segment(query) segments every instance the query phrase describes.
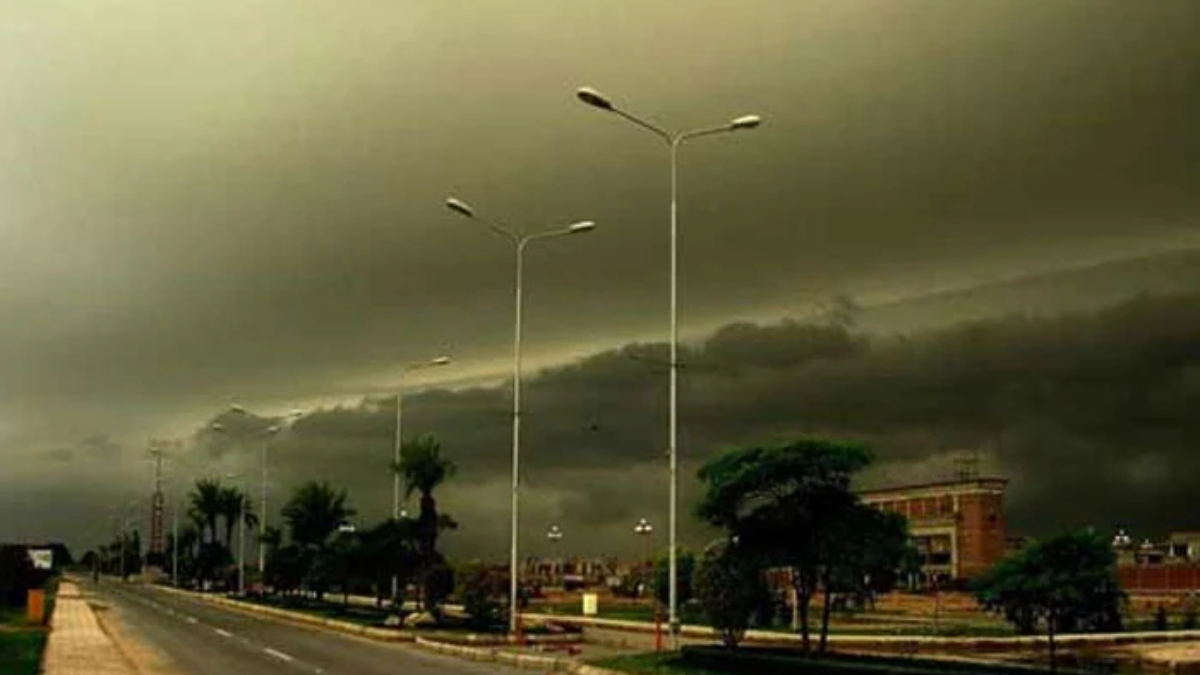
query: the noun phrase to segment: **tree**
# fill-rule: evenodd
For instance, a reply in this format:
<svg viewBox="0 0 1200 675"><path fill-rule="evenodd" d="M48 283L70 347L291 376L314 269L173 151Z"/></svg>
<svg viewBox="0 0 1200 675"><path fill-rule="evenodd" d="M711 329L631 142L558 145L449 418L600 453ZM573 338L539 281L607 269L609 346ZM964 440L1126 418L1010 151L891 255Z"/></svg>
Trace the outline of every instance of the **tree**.
<svg viewBox="0 0 1200 675"><path fill-rule="evenodd" d="M356 511L348 505L348 493L344 490L335 490L329 483L312 481L299 486L284 507L283 516L288 525L290 541L296 548L293 558L288 561L299 566L302 581L321 598L332 582L338 578L337 562L329 550L330 540L337 531Z"/></svg>
<svg viewBox="0 0 1200 675"><path fill-rule="evenodd" d="M228 548L233 549L233 531L238 521L244 515L246 528L253 528L257 523L257 518L251 509L249 500L244 492L235 487L222 487L218 493L219 507L219 513L224 518L225 536L225 543Z"/></svg>
<svg viewBox="0 0 1200 675"><path fill-rule="evenodd" d="M219 480L213 479L202 479L197 481L189 496L189 516L196 522L201 525L201 531L208 530L210 542L217 542L217 520L221 516L223 507L222 487Z"/></svg>
<svg viewBox="0 0 1200 675"><path fill-rule="evenodd" d="M348 505L348 493L344 490L335 490L329 483L312 481L299 486L283 509L283 516L288 524L290 538L293 543L301 546L324 547L339 527L355 514L355 510Z"/></svg>
<svg viewBox="0 0 1200 675"><path fill-rule="evenodd" d="M401 595L392 601L402 605L404 590L416 571L418 555L415 539L415 524L409 519L394 520L389 519L365 532L362 538L363 576L374 586L377 605L390 592L391 580L394 575L397 580L397 592Z"/></svg>
<svg viewBox="0 0 1200 675"><path fill-rule="evenodd" d="M803 647L807 652L811 647L809 621L810 602L820 586L831 584L845 536L853 531L843 526L855 511L858 499L850 490L850 477L870 463L871 453L862 445L818 439L804 439L773 447L754 447L730 451L701 466L699 477L708 489L696 512L700 517L738 539L740 548L767 565L787 569L797 598ZM821 648L826 644L826 621L822 621Z"/></svg>
<svg viewBox="0 0 1200 675"><path fill-rule="evenodd" d="M454 572L441 553L435 552L433 558L424 570L420 580L421 584L423 609L436 613L439 612L441 604L448 598L455 588L455 577Z"/></svg>
<svg viewBox="0 0 1200 675"><path fill-rule="evenodd" d="M860 604L872 603L877 595L893 590L897 585L912 551L906 518L898 514L885 512L856 502L842 521L833 524L832 538L830 551L832 558L822 582L826 592L824 598L820 650L824 651L827 645L828 625L834 596L852 598Z"/></svg>
<svg viewBox="0 0 1200 675"><path fill-rule="evenodd" d="M1051 670L1057 667L1055 636L1059 632L1112 630L1120 625L1120 610L1125 598L1117 580L1115 554L1105 538L1089 529L1034 543L1002 560L975 582L976 597L986 609L1001 614L1023 632L1035 630L1038 624L1044 624L1048 635Z"/></svg>
<svg viewBox="0 0 1200 675"><path fill-rule="evenodd" d="M752 616L758 608L765 604L768 597L760 563L751 555L737 546L727 544L706 550L695 576L695 591L703 612L715 630L719 631L723 643L727 648L735 649L744 635Z"/></svg>
<svg viewBox="0 0 1200 675"><path fill-rule="evenodd" d="M693 579L696 562L694 555L689 550L680 549L677 553L677 602L682 605L688 602L693 596ZM656 560L654 571L653 590L656 600L663 605L669 604L670 585L669 580L669 556L665 555Z"/></svg>
<svg viewBox="0 0 1200 675"><path fill-rule="evenodd" d="M457 524L448 516L439 513L433 491L456 472L456 467L449 459L442 456L440 443L433 435L422 435L402 445L400 462L392 468L403 476L406 486L406 494L420 493L419 511L415 526L420 584L424 594L423 601L426 607L436 607L438 602L432 601L427 592L431 589L442 590L445 585L444 580L430 578L435 573L452 578L453 572L445 564L437 550L437 540L441 530L457 528ZM450 593L448 588L443 596Z"/></svg>

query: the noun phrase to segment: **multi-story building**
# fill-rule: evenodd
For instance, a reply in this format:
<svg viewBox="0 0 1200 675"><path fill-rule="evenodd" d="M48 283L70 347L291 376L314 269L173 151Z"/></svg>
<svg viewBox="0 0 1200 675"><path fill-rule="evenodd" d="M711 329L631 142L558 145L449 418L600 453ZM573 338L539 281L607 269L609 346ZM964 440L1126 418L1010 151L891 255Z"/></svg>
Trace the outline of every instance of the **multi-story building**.
<svg viewBox="0 0 1200 675"><path fill-rule="evenodd" d="M1004 513L1004 495L1008 480L1001 478L968 477L954 480L876 489L860 492L863 502L883 510L898 513L906 517L915 544L922 557L922 572L926 582L968 579L977 576L1001 559L1008 550Z"/></svg>

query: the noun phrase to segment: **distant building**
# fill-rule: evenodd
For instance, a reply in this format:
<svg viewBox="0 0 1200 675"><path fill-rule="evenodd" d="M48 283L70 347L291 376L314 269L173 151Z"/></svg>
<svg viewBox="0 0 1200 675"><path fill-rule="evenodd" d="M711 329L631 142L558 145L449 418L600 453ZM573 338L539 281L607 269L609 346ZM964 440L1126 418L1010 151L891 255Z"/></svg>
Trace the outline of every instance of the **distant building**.
<svg viewBox="0 0 1200 675"><path fill-rule="evenodd" d="M1117 557L1118 575L1122 587L1131 592L1200 592L1200 532L1175 532L1159 542L1144 538L1141 543L1135 543L1133 538L1121 529L1114 538L1112 544Z"/></svg>
<svg viewBox="0 0 1200 675"><path fill-rule="evenodd" d="M907 518L911 535L922 558L922 582L968 579L979 575L1001 559L1010 549L1005 527L1004 502L1007 478L963 477L955 480L868 490L859 493L863 502L885 511L899 513Z"/></svg>
<svg viewBox="0 0 1200 675"><path fill-rule="evenodd" d="M1169 557L1174 560L1200 562L1200 532L1175 532L1168 537L1167 544L1169 548Z"/></svg>

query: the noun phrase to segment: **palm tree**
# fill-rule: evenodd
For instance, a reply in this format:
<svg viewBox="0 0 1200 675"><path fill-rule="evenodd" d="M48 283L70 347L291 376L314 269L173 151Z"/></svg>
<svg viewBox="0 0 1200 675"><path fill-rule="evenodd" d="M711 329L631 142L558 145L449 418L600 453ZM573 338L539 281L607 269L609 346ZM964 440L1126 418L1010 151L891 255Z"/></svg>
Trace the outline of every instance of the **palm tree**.
<svg viewBox="0 0 1200 675"><path fill-rule="evenodd" d="M239 518L244 514L246 526L253 528L257 523L257 518L250 508L250 504L245 494L236 487L221 488L219 496L220 507L219 512L224 519L225 533L225 544L232 550L232 538L233 530Z"/></svg>
<svg viewBox="0 0 1200 675"><path fill-rule="evenodd" d="M210 537L209 542L217 543L217 519L223 512L223 503L222 498L223 490L219 480L215 479L202 479L196 482L195 486L189 495L189 515L193 521L200 525L201 532L208 531Z"/></svg>
<svg viewBox="0 0 1200 675"><path fill-rule="evenodd" d="M434 490L446 480L454 475L456 468L452 462L441 455L441 444L434 435L422 435L404 444L401 451L401 461L392 469L401 473L406 483L406 497L416 492L420 493L419 512L417 523L417 536L423 560L430 561L435 551L439 529L455 527L453 520L438 514L436 501L433 495Z"/></svg>
<svg viewBox="0 0 1200 675"><path fill-rule="evenodd" d="M283 515L289 526L291 542L303 546L322 547L326 544L333 533L356 512L348 503L348 493L344 490L337 491L327 482L310 481L297 488L283 510Z"/></svg>

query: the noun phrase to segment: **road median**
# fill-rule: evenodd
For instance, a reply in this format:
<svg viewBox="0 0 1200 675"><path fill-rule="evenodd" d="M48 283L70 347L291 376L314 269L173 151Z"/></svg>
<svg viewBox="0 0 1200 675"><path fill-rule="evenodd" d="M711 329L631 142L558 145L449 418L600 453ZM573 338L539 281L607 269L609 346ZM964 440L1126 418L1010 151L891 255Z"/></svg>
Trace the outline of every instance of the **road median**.
<svg viewBox="0 0 1200 675"><path fill-rule="evenodd" d="M416 633L399 629L378 628L341 620L315 616L304 612L284 609L226 597L184 590L166 586L152 586L155 590L204 602L248 615L270 619L303 627L321 629L386 642L412 642Z"/></svg>

